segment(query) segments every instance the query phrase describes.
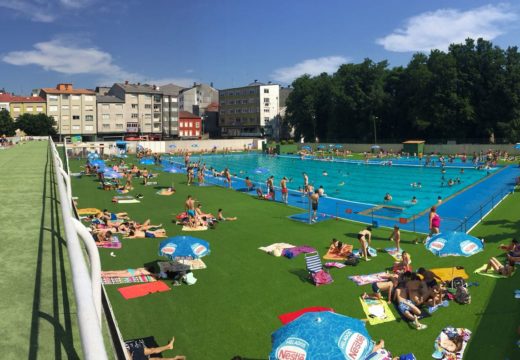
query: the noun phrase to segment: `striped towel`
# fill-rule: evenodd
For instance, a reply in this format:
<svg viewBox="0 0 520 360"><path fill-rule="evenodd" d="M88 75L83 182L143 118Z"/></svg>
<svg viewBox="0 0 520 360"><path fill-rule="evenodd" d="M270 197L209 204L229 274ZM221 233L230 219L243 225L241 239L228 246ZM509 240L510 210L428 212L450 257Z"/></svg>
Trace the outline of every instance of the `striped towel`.
<svg viewBox="0 0 520 360"><path fill-rule="evenodd" d="M157 281L153 276L149 275L140 275L142 276L120 277L102 277L102 282L104 285L117 284L138 283L142 283L153 282Z"/></svg>

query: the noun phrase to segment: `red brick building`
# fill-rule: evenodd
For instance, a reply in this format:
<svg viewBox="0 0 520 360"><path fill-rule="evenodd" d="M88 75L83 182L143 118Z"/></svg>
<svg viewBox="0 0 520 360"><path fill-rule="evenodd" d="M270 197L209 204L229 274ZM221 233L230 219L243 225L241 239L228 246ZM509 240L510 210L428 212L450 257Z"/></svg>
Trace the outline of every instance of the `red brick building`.
<svg viewBox="0 0 520 360"><path fill-rule="evenodd" d="M179 138L201 138L203 132L202 125L202 121L201 117L186 111L179 111Z"/></svg>

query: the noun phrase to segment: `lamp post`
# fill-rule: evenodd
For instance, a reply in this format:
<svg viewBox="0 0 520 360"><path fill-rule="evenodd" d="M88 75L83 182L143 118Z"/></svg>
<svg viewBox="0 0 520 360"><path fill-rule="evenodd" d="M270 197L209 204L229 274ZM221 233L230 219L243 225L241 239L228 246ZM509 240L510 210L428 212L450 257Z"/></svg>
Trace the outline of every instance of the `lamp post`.
<svg viewBox="0 0 520 360"><path fill-rule="evenodd" d="M377 145L377 138L376 125L376 121L378 118L378 116L373 116L374 135L374 145Z"/></svg>

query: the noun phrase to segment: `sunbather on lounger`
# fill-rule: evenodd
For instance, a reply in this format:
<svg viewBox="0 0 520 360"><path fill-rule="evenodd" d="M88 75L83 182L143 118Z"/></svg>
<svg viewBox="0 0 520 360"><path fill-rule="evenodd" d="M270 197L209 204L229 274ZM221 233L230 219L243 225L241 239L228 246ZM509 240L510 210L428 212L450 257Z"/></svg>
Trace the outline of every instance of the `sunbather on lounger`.
<svg viewBox="0 0 520 360"><path fill-rule="evenodd" d="M166 345L160 347L152 348L143 347L143 348L134 349L132 353L127 349L125 348L126 353L128 358L133 359L141 359L145 358L152 359L159 359L159 357L154 357L153 355L162 353L164 351L173 349L173 344L176 338L172 338L172 340ZM185 360L187 357L179 355L172 358L165 358L161 357L160 359L167 360Z"/></svg>
<svg viewBox="0 0 520 360"><path fill-rule="evenodd" d="M505 265L503 265L494 257L492 257L489 261L486 267L485 272L487 272L491 269L493 269L497 274L509 277L510 276L512 275L514 269L514 265L513 267L508 261Z"/></svg>

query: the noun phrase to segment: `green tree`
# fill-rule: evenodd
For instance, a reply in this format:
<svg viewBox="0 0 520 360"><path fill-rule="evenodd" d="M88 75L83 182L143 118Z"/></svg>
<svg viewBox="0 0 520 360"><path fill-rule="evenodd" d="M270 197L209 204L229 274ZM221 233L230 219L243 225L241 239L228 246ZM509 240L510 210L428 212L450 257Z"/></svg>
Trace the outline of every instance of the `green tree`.
<svg viewBox="0 0 520 360"><path fill-rule="evenodd" d="M15 135L15 128L13 120L11 117L9 112L5 109L4 109L0 111L0 135L12 136Z"/></svg>
<svg viewBox="0 0 520 360"><path fill-rule="evenodd" d="M292 82L293 90L289 96L286 103L287 107L286 114L287 120L290 125L294 127L296 139L305 138L306 141L310 142L314 142L316 137L316 122L314 104L314 83L309 75L305 75Z"/></svg>
<svg viewBox="0 0 520 360"><path fill-rule="evenodd" d="M37 136L42 136L55 135L56 131L54 127L55 123L54 118L45 114L39 114L35 115L31 114L23 114L16 120L15 126L19 129L23 131L28 135Z"/></svg>

